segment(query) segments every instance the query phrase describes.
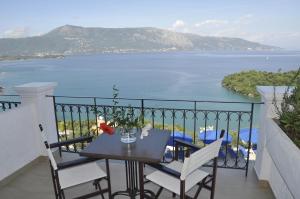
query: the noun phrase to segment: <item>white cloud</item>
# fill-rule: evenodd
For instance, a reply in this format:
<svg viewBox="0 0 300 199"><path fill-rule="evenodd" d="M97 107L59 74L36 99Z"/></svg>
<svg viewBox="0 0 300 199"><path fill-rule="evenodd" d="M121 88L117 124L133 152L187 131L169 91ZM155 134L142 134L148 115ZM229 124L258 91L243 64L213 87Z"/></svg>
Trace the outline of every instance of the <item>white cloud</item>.
<svg viewBox="0 0 300 199"><path fill-rule="evenodd" d="M186 33L191 32L189 27L187 25L183 20L176 20L172 25L172 27L168 28L169 30L178 32L182 32Z"/></svg>
<svg viewBox="0 0 300 199"><path fill-rule="evenodd" d="M3 32L3 37L8 38L18 38L25 37L29 36L30 30L28 27L19 27L11 29L10 29Z"/></svg>
<svg viewBox="0 0 300 199"><path fill-rule="evenodd" d="M244 15L238 18L238 19L234 21L232 22L238 25L244 25L248 24L252 22L253 16L252 14L247 14L245 15Z"/></svg>
<svg viewBox="0 0 300 199"><path fill-rule="evenodd" d="M207 26L218 26L225 25L229 23L227 20L221 20L213 19L209 19L211 20L206 20L195 24L194 26L196 27Z"/></svg>
<svg viewBox="0 0 300 199"><path fill-rule="evenodd" d="M173 26L172 24L173 29L178 29L186 27L185 26L185 24L183 20L176 20L173 24Z"/></svg>
<svg viewBox="0 0 300 199"><path fill-rule="evenodd" d="M201 35L209 36L226 37L233 37L245 39L251 41L258 42L264 44L277 46L282 47L288 49L299 49L300 43L300 32L271 32L259 30L256 27L259 21L254 15L250 14L246 14L231 20L225 19L216 19L218 18L207 19L191 24L186 23L182 20L176 20L169 29L175 31L194 33Z"/></svg>
<svg viewBox="0 0 300 199"><path fill-rule="evenodd" d="M233 37L245 39L251 41L257 42L268 45L272 45L288 49L299 49L300 43L300 32L282 31L273 32L265 31L258 31L255 29L253 29L259 21L251 14L247 14L232 20L210 19L198 22L194 25L193 29L189 29L194 33L204 35L222 37Z"/></svg>
<svg viewBox="0 0 300 199"><path fill-rule="evenodd" d="M253 24L253 20L254 18L252 14L247 14L231 20L219 19L210 19L204 20L194 24L193 30L193 33L204 35L220 37L237 37L246 39L250 39L251 37L250 36L255 34L251 28L248 28Z"/></svg>
<svg viewBox="0 0 300 199"><path fill-rule="evenodd" d="M238 35L240 35L240 33L245 32L242 30L246 29L245 27L251 23L252 23L253 18L253 14L247 14L235 19L231 20L215 19L210 19L202 21L199 22L194 24L194 31L195 31L201 34L206 34L212 36L229 36L234 37Z"/></svg>

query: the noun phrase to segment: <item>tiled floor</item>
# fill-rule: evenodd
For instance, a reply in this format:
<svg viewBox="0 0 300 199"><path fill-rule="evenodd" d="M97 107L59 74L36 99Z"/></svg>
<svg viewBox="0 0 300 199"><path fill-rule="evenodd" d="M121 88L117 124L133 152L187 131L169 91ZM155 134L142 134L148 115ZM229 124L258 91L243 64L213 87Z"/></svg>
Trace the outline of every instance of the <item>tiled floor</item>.
<svg viewBox="0 0 300 199"><path fill-rule="evenodd" d="M4 186L0 188L0 199L53 199L54 197L53 188L48 161L43 159L29 169L22 173L14 179ZM218 169L216 192L215 199L270 199L275 198L269 188L260 187L257 181L256 177L252 168L251 167L247 178L245 178L244 171L227 169ZM123 190L125 187L125 174L124 165L119 161L110 161L112 191ZM88 190L93 188L90 184L86 184L66 190L66 198L70 198L89 191ZM172 198L172 194L169 192L164 190L160 197L165 199ZM209 198L209 192L205 190L202 190L198 198ZM145 188L156 191L158 187L150 183L145 185ZM129 198L124 196L116 197L117 198ZM146 168L146 172L151 172L149 168ZM106 187L105 183L104 181L102 187ZM101 198L99 195L93 198ZM103 167L105 171L105 167L103 163ZM196 190L192 190L191 194ZM107 195L104 196L108 199Z"/></svg>

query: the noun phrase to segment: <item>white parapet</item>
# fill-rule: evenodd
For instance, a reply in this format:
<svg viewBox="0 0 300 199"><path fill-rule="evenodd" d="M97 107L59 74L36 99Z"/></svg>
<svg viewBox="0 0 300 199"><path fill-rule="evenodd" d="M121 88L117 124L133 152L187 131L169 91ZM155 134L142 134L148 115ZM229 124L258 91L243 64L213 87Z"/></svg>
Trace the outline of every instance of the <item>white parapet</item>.
<svg viewBox="0 0 300 199"><path fill-rule="evenodd" d="M33 82L31 83L24 84L15 87L15 91L20 95L21 99L21 105L33 104L35 112L37 117L37 121L35 121L36 125L41 124L43 125L44 129L47 133L48 138L49 142L57 142L56 125L54 109L53 101L52 97L47 97L47 95L53 95L54 89L58 84L55 82Z"/></svg>
<svg viewBox="0 0 300 199"><path fill-rule="evenodd" d="M281 103L284 93L287 89L287 87L259 86L258 85L257 90L259 92L264 103L261 112L259 141L257 149L257 157L254 168L259 180L268 181L276 198L285 198L287 199L300 198L300 192L299 188L300 180L300 173L299 169L300 165L300 150L295 145L281 129L274 120L277 116L274 104L274 96L279 107Z"/></svg>
<svg viewBox="0 0 300 199"><path fill-rule="evenodd" d="M51 97L46 97L46 95L53 95L54 89L58 83L48 82L35 82L16 86L15 91L20 95L21 101L21 105L16 108L2 112L0 112L0 147L1 145L0 156L1 161L0 166L0 181L40 156L46 154L45 148L42 142L41 135L38 127L39 123L43 124L44 128L47 133L49 142L56 142L57 140L56 124L54 110L53 101Z"/></svg>

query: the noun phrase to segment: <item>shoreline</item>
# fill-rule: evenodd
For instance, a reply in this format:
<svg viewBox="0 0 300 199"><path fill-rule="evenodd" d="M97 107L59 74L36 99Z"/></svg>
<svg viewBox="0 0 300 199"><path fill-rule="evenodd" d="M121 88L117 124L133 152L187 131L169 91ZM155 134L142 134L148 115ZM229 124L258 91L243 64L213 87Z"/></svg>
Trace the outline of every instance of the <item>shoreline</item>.
<svg viewBox="0 0 300 199"><path fill-rule="evenodd" d="M34 56L0 56L0 62L3 61L19 61L33 59L51 59L55 58L56 59L60 59L65 58L65 55L48 55L40 56L36 56L32 55Z"/></svg>

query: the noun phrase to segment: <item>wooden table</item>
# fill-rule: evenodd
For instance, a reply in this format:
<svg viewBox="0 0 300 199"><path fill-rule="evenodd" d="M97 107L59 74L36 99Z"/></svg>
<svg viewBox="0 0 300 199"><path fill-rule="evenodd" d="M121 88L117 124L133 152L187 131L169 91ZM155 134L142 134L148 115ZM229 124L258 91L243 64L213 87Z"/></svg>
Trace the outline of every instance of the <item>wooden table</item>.
<svg viewBox="0 0 300 199"><path fill-rule="evenodd" d="M109 196L110 199L117 195L125 195L134 198L138 195L140 195L140 198L149 197L145 194L144 185L144 175L143 171L144 167L144 163L160 163L165 151L165 148L170 137L170 132L165 130L151 129L148 136L141 140L138 134L136 142L129 144L125 144L120 141L120 134L109 135L104 133L95 140L90 144L82 151L81 150L80 155L92 158L106 159L106 163L107 175L110 179L108 159L125 160L126 180L127 190L117 192ZM147 191L148 193L151 191Z"/></svg>

